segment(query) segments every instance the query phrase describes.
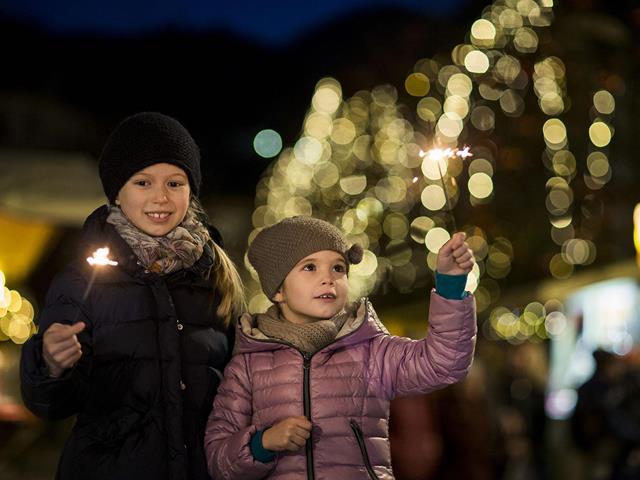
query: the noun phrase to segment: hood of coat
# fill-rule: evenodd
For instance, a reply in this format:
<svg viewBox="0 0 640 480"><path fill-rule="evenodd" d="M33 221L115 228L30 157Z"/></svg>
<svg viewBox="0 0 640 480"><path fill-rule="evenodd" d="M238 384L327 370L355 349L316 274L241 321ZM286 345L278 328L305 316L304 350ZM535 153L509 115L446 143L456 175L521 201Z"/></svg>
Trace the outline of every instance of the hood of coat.
<svg viewBox="0 0 640 480"><path fill-rule="evenodd" d="M346 309L348 318L338 333L335 340L319 351L332 350L367 341L377 336L389 334L387 330L378 318L370 301L364 297L349 305ZM238 354L292 348L292 346L284 342L270 338L258 329L257 316L246 313L237 322L236 338L233 355Z"/></svg>

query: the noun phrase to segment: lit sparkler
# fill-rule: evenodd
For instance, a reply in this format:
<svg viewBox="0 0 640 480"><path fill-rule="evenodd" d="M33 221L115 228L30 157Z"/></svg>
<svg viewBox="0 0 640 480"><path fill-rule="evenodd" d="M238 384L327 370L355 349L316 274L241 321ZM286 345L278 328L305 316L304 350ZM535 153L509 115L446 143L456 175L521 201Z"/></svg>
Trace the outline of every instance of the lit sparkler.
<svg viewBox="0 0 640 480"><path fill-rule="evenodd" d="M446 164L448 160L459 156L463 160L473 155L470 151L470 147L466 146L461 149L455 148L456 149L448 148L444 149L440 148L433 148L427 151L420 150L419 155L422 158L426 157L437 165L438 170L448 210L449 210L453 229L453 233L457 231L457 227L454 215L452 209L451 201L444 182L444 175L441 166L442 161ZM455 182L455 178L451 180Z"/></svg>
<svg viewBox="0 0 640 480"><path fill-rule="evenodd" d="M93 267L110 266L114 266L118 264L118 262L108 258L109 252L109 247L105 247L99 248L92 254L93 255L85 260ZM90 278L82 298L81 304L84 304L91 290L97 274L98 268L93 268ZM72 323L76 323L77 320L81 311L79 307L78 310Z"/></svg>

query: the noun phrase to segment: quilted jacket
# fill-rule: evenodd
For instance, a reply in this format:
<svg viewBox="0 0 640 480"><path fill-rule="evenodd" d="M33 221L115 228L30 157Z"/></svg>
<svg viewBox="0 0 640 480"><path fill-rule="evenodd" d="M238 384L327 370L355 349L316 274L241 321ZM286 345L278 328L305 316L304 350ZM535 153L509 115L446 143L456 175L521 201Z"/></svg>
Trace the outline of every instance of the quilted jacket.
<svg viewBox="0 0 640 480"><path fill-rule="evenodd" d="M389 404L394 397L428 392L459 381L465 376L472 362L477 330L474 299L470 295L462 300L447 300L433 291L431 297L428 335L421 340L392 336L379 321L370 303L365 299L361 300L356 314L340 331L335 341L309 357L291 345L268 338L256 326L256 319L247 314L238 322L234 355L227 367L206 427L205 451L210 473L216 479L255 479L267 477L277 479L332 479L393 478L388 436ZM272 462L262 463L254 458L249 447L252 434L288 417L304 415L313 423L312 434L305 447L295 452L281 452Z"/></svg>

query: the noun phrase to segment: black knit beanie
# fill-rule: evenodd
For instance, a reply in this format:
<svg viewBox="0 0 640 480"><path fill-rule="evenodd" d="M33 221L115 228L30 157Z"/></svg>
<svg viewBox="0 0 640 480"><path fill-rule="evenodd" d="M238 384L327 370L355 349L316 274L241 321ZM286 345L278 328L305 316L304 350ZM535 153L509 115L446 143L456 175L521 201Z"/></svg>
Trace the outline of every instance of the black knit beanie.
<svg viewBox="0 0 640 480"><path fill-rule="evenodd" d="M357 244L353 244L350 248L340 229L325 221L307 216L293 216L285 219L260 231L251 244L248 251L248 259L257 272L264 292L268 298L272 299L290 271L300 260L315 252L326 250L336 251L342 255L347 265L360 263L363 256L363 248Z"/></svg>
<svg viewBox="0 0 640 480"><path fill-rule="evenodd" d="M183 169L188 177L191 191L197 196L200 188L201 180L199 148L185 127L172 117L156 112L140 112L124 119L110 135L102 151L99 162L99 173L104 191L110 203L114 202L121 188L133 174L156 163L167 163L175 165Z"/></svg>

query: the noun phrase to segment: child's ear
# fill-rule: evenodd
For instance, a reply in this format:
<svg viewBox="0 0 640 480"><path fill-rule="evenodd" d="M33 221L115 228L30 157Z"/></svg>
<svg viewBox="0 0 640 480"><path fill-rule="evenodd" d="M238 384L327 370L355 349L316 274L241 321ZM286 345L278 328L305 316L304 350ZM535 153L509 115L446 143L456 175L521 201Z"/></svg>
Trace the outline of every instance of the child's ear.
<svg viewBox="0 0 640 480"><path fill-rule="evenodd" d="M278 303L280 303L284 301L284 296L282 292L282 288L281 286L273 297L273 302Z"/></svg>

